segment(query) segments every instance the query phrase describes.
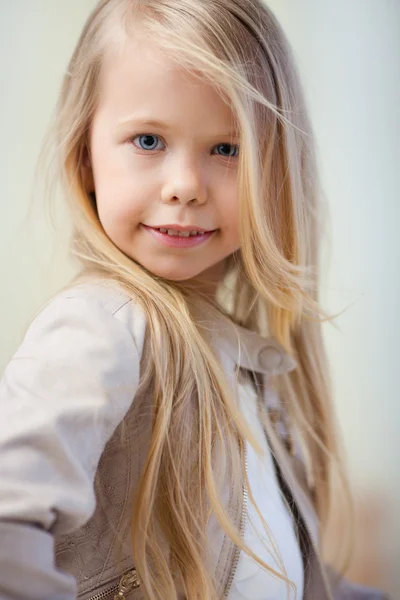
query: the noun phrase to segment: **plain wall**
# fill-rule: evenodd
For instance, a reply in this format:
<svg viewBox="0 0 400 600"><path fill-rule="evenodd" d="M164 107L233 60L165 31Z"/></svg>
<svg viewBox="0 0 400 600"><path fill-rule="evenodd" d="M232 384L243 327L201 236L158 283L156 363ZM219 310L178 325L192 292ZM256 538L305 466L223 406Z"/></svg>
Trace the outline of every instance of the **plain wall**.
<svg viewBox="0 0 400 600"><path fill-rule="evenodd" d="M327 244L323 266L323 301L332 314L350 306L335 322L339 331L328 325L324 327L334 375L335 397L349 460L351 475L361 502L375 494L385 510L378 537L371 542L381 548L382 559L387 568L385 586L394 594L400 591L400 582L395 566L400 557L400 519L396 505L400 498L399 457L399 360L398 343L400 330L399 283L400 246L398 241L400 138L400 5L397 0L270 0L270 4L292 42L301 72L318 140L323 182L330 205L332 224L332 249ZM1 142L0 183L1 211L0 228L1 276L0 305L3 317L0 350L0 371L15 348L33 311L70 276L73 270L66 256L64 230L54 233L40 211L35 209L35 221L24 221L31 198L35 162L44 133L50 121L62 75L82 25L94 2L79 0L64 2L48 0L0 0L0 63L1 75L0 120Z"/></svg>

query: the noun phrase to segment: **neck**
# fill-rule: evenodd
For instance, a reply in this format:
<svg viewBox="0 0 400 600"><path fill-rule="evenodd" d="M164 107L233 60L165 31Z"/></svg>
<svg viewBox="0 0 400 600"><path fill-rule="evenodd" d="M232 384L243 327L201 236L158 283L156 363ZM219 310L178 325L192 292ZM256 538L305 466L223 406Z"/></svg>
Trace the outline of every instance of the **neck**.
<svg viewBox="0 0 400 600"><path fill-rule="evenodd" d="M216 300L216 294L218 286L223 278L225 261L221 261L221 262L191 279L183 282L187 288L195 292L213 302Z"/></svg>

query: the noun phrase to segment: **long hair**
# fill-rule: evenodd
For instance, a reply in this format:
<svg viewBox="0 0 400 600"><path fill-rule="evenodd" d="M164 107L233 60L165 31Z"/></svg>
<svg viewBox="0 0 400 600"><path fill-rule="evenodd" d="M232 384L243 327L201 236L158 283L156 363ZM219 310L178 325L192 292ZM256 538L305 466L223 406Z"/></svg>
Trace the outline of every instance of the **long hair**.
<svg viewBox="0 0 400 600"><path fill-rule="evenodd" d="M180 577L188 598L217 598L217 590L207 560L206 526L212 512L233 542L265 568L288 581L284 572L275 572L246 546L226 511L220 497L213 458L216 450L226 456L229 484L237 498L242 492L241 452L245 438L260 452L260 448L238 409L233 394L216 357L191 310L199 298L190 286L155 277L120 251L105 234L97 216L95 196L87 193L82 165L88 146L89 132L99 97L99 82L104 57L110 49L123 51L124 41L134 34L137 25L154 35L165 52L212 83L231 104L240 128L240 151L238 173L240 224L240 250L230 257L214 305L208 308L225 313L232 321L264 335L273 335L298 362L295 371L278 376L276 384L306 454L309 479L314 482L315 507L323 529L329 516L333 466L340 463L332 404L328 366L321 330L321 321L330 319L320 307L318 295L319 246L324 219L324 203L317 172L314 137L291 51L282 29L269 9L258 0L101 0L87 21L64 77L55 120L56 159L73 221L73 252L79 257L83 275L97 274L119 283L143 309L147 318L150 349L147 370L154 387L151 442L132 510L132 554L144 588L149 599L176 598L175 578ZM169 559L165 554L160 531L169 544Z"/></svg>

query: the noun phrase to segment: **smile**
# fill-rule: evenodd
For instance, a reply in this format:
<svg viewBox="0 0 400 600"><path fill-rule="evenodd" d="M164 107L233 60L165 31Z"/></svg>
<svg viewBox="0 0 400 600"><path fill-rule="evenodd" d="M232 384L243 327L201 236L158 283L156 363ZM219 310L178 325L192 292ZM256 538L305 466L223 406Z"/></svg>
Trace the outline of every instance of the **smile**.
<svg viewBox="0 0 400 600"><path fill-rule="evenodd" d="M175 229L155 228L153 228L163 233L166 233L171 236L177 236L186 237L200 235L206 232L194 231L179 231Z"/></svg>
<svg viewBox="0 0 400 600"><path fill-rule="evenodd" d="M188 230L184 231L182 230L152 227L142 224L142 227L149 233L159 242L168 247L181 248L191 248L196 247L206 242L215 234L217 230L206 231Z"/></svg>

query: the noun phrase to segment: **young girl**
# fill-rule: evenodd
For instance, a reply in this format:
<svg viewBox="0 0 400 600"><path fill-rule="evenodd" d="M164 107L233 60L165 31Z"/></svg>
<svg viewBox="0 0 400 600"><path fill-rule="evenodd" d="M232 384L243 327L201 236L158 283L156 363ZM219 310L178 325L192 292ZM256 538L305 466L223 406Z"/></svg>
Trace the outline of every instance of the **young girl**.
<svg viewBox="0 0 400 600"><path fill-rule="evenodd" d="M73 250L83 266L76 280L49 302L32 323L21 345L5 371L0 390L0 600L95 600L184 599L275 600L382 599L381 593L351 586L324 566L320 549L329 514L333 467L339 461L320 317L324 314L318 304L318 268L320 199L311 128L287 41L272 14L259 0L102 0L89 18L70 63L61 92L55 125L56 157L74 225Z"/></svg>

